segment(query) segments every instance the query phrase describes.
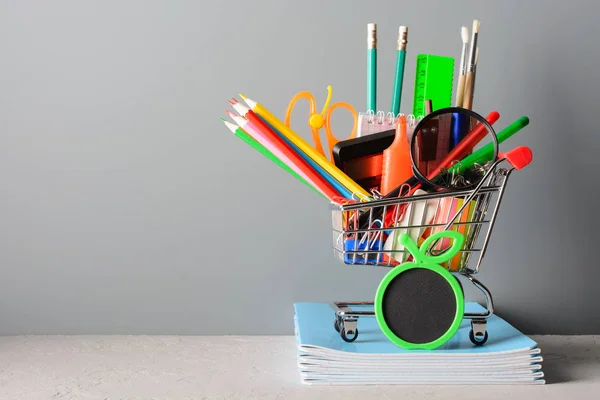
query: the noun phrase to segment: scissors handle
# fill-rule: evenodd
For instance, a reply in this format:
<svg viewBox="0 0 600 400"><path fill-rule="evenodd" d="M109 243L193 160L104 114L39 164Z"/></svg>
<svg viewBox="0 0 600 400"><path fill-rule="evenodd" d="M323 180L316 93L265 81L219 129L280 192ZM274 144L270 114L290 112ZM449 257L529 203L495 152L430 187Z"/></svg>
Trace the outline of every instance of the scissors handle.
<svg viewBox="0 0 600 400"><path fill-rule="evenodd" d="M338 103L331 104L327 110L325 118L325 130L327 142L328 147L331 160L333 160L333 149L336 144L341 141L332 133L331 126L331 115L334 110L338 108L344 108L349 111L353 118L353 125L352 130L350 134L346 140L352 139L356 136L356 132L358 124L358 116L356 110L349 104L345 102L336 102Z"/></svg>
<svg viewBox="0 0 600 400"><path fill-rule="evenodd" d="M326 137L329 157L333 162L333 148L340 140L332 134L331 125L331 118L332 112L338 108L344 108L349 111L353 118L353 126L350 134L347 139L353 139L356 135L358 124L358 115L355 109L349 104L345 102L338 102L330 105L331 91L331 86L328 86L328 97L322 113L317 113L316 106L316 102L314 96L309 91L303 91L296 94L291 100L287 107L284 124L290 129L292 111L296 104L301 99L306 99L309 103L310 111L309 109L310 116L308 122L312 135L315 149L322 155L325 156L325 151L320 137L319 130L325 126Z"/></svg>
<svg viewBox="0 0 600 400"><path fill-rule="evenodd" d="M291 129L291 117L293 109L298 100L302 99L306 99L309 103L311 116L317 113L316 106L315 98L309 91L303 91L298 93L293 97L288 105L286 112L284 124ZM309 123L313 139L314 147L323 157L325 154L318 130L312 127Z"/></svg>

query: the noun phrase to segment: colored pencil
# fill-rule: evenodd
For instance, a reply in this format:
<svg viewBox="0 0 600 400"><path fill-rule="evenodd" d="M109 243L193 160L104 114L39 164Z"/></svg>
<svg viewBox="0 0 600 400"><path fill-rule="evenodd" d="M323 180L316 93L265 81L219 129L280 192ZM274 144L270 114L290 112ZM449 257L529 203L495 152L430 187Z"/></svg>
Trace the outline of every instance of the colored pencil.
<svg viewBox="0 0 600 400"><path fill-rule="evenodd" d="M276 133L295 151L313 168L331 185L344 197L350 199L353 197L351 192L344 186L339 182L328 172L324 169L310 157L300 150L296 144L289 139L285 135L275 128L260 116L257 116L266 124Z"/></svg>
<svg viewBox="0 0 600 400"><path fill-rule="evenodd" d="M248 114L244 116L237 116L228 110L228 114L232 116L237 124L254 138L271 151L283 161L287 163L290 168L296 168L297 173L317 188L331 201L338 197L343 197L331 185L302 159L293 149L265 124L257 118L251 120L247 118Z"/></svg>
<svg viewBox="0 0 600 400"><path fill-rule="evenodd" d="M353 195L362 199L370 199L372 196L364 189L333 164L324 156L320 154L309 144L301 137L289 128L280 120L261 104L240 94L248 106L253 112L261 117L290 140L303 152L311 158L330 174L339 182L350 191Z"/></svg>
<svg viewBox="0 0 600 400"><path fill-rule="evenodd" d="M321 196L325 197L325 195L302 177L259 142L252 137L240 127L228 121L221 119L221 120L232 133L246 143L256 150L294 177L317 193Z"/></svg>

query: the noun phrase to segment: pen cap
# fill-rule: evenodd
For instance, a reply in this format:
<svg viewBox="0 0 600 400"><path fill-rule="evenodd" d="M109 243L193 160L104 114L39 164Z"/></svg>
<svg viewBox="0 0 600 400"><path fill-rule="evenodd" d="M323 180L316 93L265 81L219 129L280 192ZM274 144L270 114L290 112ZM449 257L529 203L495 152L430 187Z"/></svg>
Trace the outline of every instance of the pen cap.
<svg viewBox="0 0 600 400"><path fill-rule="evenodd" d="M531 163L533 156L531 149L525 146L519 146L505 153L502 153L498 156L505 158L515 169L519 170L525 167Z"/></svg>
<svg viewBox="0 0 600 400"><path fill-rule="evenodd" d="M450 168L450 172L461 173L466 169L469 168L475 164L484 164L492 160L494 156L494 148L493 143L490 143L463 159L460 163L455 165ZM518 132L529 124L529 117L523 116L512 123L501 131L497 133L497 139L499 144L502 143Z"/></svg>

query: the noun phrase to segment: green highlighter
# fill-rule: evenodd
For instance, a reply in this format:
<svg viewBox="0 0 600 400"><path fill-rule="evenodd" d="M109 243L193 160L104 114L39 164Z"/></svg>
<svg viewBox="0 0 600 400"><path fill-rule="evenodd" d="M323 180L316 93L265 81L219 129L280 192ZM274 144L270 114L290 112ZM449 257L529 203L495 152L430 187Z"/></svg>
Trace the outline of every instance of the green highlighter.
<svg viewBox="0 0 600 400"><path fill-rule="evenodd" d="M305 180L271 152L265 147L253 138L241 128L223 119L220 120L239 138L251 146L286 171L296 178L301 182L323 197L326 197L313 186Z"/></svg>
<svg viewBox="0 0 600 400"><path fill-rule="evenodd" d="M425 54L419 54L417 58L414 93L413 111L413 115L417 117L426 115L425 104L425 100L431 100L432 104L432 111L444 108L451 107L454 75L454 59L449 57Z"/></svg>
<svg viewBox="0 0 600 400"><path fill-rule="evenodd" d="M491 160L494 154L494 143L489 143L467 157L466 157L453 167L449 169L449 172L456 173L463 173L466 169L471 167L475 164L483 164ZM499 144L503 142L529 124L529 118L525 116L522 116L514 122L501 131L497 133L497 139Z"/></svg>

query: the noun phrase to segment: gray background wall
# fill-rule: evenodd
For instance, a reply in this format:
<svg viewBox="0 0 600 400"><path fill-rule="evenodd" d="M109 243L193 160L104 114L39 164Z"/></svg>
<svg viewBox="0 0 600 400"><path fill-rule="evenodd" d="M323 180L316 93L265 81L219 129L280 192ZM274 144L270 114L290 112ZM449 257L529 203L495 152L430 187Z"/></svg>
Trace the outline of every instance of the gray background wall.
<svg viewBox="0 0 600 400"><path fill-rule="evenodd" d="M367 22L379 23L379 105L389 108L398 25L409 25L409 44L402 112L411 108L416 53L430 53L459 57L460 27L479 17L482 23L475 109L483 114L494 108L501 112L500 128L522 115L529 116L532 124L504 146L529 145L536 158L530 167L513 175L480 277L494 293L498 312L527 333L600 333L599 279L596 192L600 143L597 120L600 8L591 1L504 1L500 2L434 1L160 1L59 1L2 1L0 8L0 155L0 334L36 333L163 334L292 334L293 302L372 298L385 269L346 267L332 258L329 205L230 134L220 123L229 98L241 92L262 101L281 117L291 96L302 89L314 92L321 108L328 83L333 86L334 101L348 101L361 111L365 106L365 36ZM333 121L341 137L348 125L342 113ZM297 117L293 126L308 139L304 122Z"/></svg>

